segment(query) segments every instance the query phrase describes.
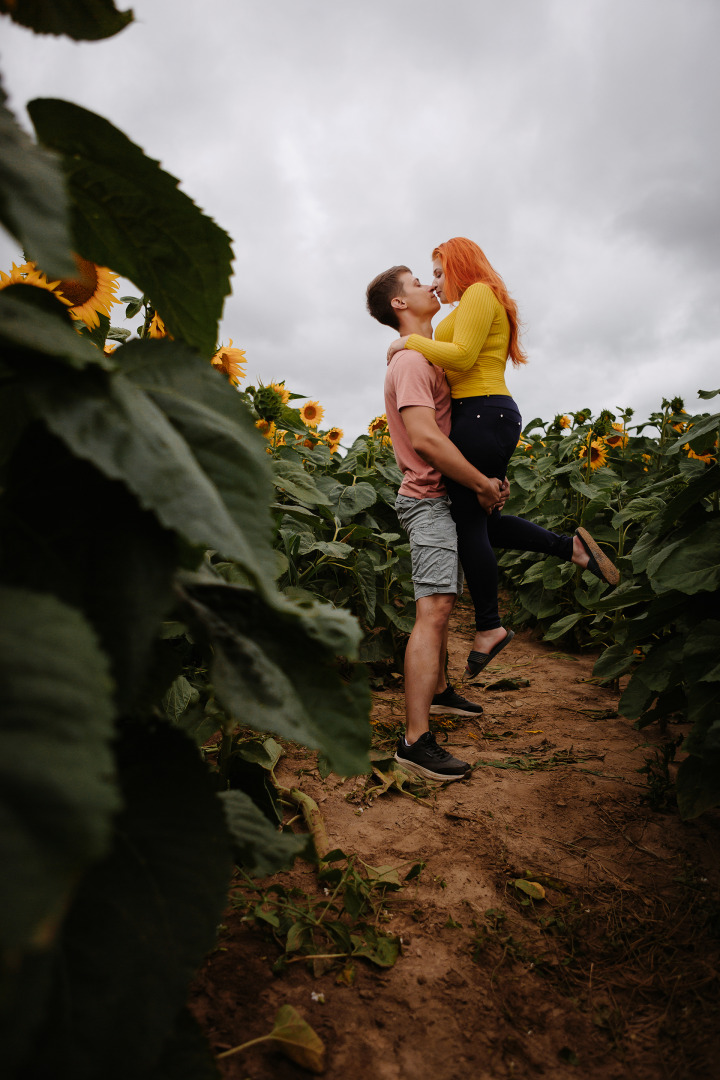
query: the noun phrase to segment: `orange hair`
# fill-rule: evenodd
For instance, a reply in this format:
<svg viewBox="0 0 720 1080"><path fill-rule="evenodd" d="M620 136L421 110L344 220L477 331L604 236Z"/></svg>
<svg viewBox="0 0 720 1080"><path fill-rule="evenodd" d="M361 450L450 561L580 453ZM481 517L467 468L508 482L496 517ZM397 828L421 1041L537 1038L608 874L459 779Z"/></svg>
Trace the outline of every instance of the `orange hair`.
<svg viewBox="0 0 720 1080"><path fill-rule="evenodd" d="M506 312L510 326L510 337L508 351L508 356L514 365L518 366L527 362L527 357L519 342L519 331L520 325L516 303L509 295L503 280L490 264L481 248L475 242L463 237L455 237L436 247L431 258L440 260L445 276L445 294L450 303L459 300L467 288L478 281L488 285Z"/></svg>

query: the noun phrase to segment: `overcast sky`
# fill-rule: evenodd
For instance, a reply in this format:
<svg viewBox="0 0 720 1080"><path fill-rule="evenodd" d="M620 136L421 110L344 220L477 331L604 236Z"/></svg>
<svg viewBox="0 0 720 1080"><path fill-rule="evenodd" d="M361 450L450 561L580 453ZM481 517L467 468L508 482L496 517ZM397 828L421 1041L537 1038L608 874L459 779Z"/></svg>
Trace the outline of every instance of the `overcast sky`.
<svg viewBox="0 0 720 1080"><path fill-rule="evenodd" d="M373 322L364 309L364 287L376 273L400 261L429 282L431 248L454 235L466 235L480 244L518 302L530 364L509 372L508 385L526 420L572 410L632 405L642 420L666 397L684 395L688 409L702 408L695 391L720 387L720 199L718 139L720 7L716 0L447 0L369 0L350 6L331 0L205 0L135 0L135 22L113 40L75 45L65 39L39 38L0 17L0 66L14 113L27 126L25 103L35 97L63 97L107 117L182 182L182 188L233 237L236 270L221 326L221 336L246 349L250 379L278 380L326 406L325 422L345 428L347 445L381 411L386 346L395 334ZM19 257L16 246L2 234L0 267Z"/></svg>

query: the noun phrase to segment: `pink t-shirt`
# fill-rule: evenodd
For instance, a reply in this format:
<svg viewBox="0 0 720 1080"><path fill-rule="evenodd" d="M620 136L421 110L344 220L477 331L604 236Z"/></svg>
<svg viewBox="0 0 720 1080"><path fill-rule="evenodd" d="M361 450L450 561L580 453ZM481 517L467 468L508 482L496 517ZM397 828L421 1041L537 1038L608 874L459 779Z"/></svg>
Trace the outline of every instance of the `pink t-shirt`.
<svg viewBox="0 0 720 1080"><path fill-rule="evenodd" d="M444 435L449 436L451 424L451 395L444 371L426 360L418 351L403 350L394 354L388 365L385 380L385 403L387 420L397 464L405 475L399 493L412 498L435 498L447 494L440 472L427 463L414 451L401 416L402 408L412 406L422 406L434 409L437 426Z"/></svg>

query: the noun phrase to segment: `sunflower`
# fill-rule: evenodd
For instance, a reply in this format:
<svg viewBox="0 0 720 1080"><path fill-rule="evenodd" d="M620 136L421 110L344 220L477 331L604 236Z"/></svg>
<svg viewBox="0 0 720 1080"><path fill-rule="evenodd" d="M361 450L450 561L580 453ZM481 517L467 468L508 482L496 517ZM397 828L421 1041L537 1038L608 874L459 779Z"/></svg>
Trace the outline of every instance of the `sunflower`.
<svg viewBox="0 0 720 1080"><path fill-rule="evenodd" d="M387 418L385 414L378 416L372 420L368 428L368 432L372 436L379 434L387 430Z"/></svg>
<svg viewBox="0 0 720 1080"><path fill-rule="evenodd" d="M593 439L590 445L590 468L595 469L604 465L606 460L608 450L607 447L602 439ZM587 445L580 448L580 458L585 458L587 453Z"/></svg>
<svg viewBox="0 0 720 1080"><path fill-rule="evenodd" d="M148 328L148 337L155 339L160 339L166 337L172 338L167 332L164 322L157 312L155 312Z"/></svg>
<svg viewBox="0 0 720 1080"><path fill-rule="evenodd" d="M691 448L689 444L685 444L683 448L687 453L688 458L696 460L702 461L706 464L712 464L717 460L709 451L704 454L698 454ZM717 441L714 446L717 447Z"/></svg>
<svg viewBox="0 0 720 1080"><path fill-rule="evenodd" d="M255 422L256 427L267 440L272 440L276 430L275 422L262 419L260 419Z"/></svg>
<svg viewBox="0 0 720 1080"><path fill-rule="evenodd" d="M57 283L56 292L70 304L70 313L74 319L81 321L91 329L99 327L99 314L109 317L110 309L116 302L116 294L119 282L118 276L112 273L108 268L98 266L94 263L74 254L74 258L78 271L78 277L62 279Z"/></svg>
<svg viewBox="0 0 720 1080"><path fill-rule="evenodd" d="M25 284L42 288L53 293L69 307L69 301L57 292L58 281L49 282L46 276L31 262L17 266L13 261L9 275L0 270L0 290L12 285Z"/></svg>
<svg viewBox="0 0 720 1080"><path fill-rule="evenodd" d="M324 408L315 401L309 401L300 410L300 415L302 420L308 427L315 428L322 419L324 415Z"/></svg>
<svg viewBox="0 0 720 1080"><path fill-rule="evenodd" d="M286 436L288 435L288 431L283 429L276 429L275 434L275 446L282 446L286 445Z"/></svg>
<svg viewBox="0 0 720 1080"><path fill-rule="evenodd" d="M619 447L624 448L628 442L628 437L623 425L619 423L613 423L612 427L616 434L612 434L605 436L605 443L611 447Z"/></svg>
<svg viewBox="0 0 720 1080"><path fill-rule="evenodd" d="M334 443L337 444L344 436L344 431L337 426L329 429L325 435L325 441L330 444Z"/></svg>
<svg viewBox="0 0 720 1080"><path fill-rule="evenodd" d="M269 384L269 388L275 391L280 397L283 404L287 404L290 397L290 392L285 387L284 379L281 383L276 383L272 382Z"/></svg>
<svg viewBox="0 0 720 1080"><path fill-rule="evenodd" d="M232 339L230 339L228 348L221 345L211 360L212 365L227 376L231 385L237 387L245 374L244 362L245 350L234 348Z"/></svg>
<svg viewBox="0 0 720 1080"><path fill-rule="evenodd" d="M570 427L571 423L571 418L566 415L561 415L558 422L561 429L566 429Z"/></svg>

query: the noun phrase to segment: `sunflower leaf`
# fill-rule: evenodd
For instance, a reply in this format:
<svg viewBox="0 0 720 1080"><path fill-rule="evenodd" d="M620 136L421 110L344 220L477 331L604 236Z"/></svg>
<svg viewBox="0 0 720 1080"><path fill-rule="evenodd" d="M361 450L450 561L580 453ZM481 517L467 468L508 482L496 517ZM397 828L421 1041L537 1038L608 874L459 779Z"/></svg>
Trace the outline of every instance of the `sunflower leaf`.
<svg viewBox="0 0 720 1080"><path fill-rule="evenodd" d="M240 399L217 372L180 342L156 341L131 342L112 353L120 373L110 377L100 371L63 372L63 378L38 380L27 388L30 400L51 430L78 456L90 462L107 477L122 481L146 510L152 510L163 526L183 536L190 544L213 549L239 562L256 581L272 581L275 567L270 542L272 525L268 506L271 489L262 441Z"/></svg>
<svg viewBox="0 0 720 1080"><path fill-rule="evenodd" d="M6 95L0 85L0 221L21 246L29 258L37 262L47 273L57 277L70 276L76 272L72 257L68 207L62 163L57 156L36 145L20 127L6 105Z"/></svg>
<svg viewBox="0 0 720 1080"><path fill-rule="evenodd" d="M119 12L111 0L24 0L0 0L0 11L10 15L15 22L40 34L66 35L75 40L100 40L113 36L134 19L132 11Z"/></svg>
<svg viewBox="0 0 720 1080"><path fill-rule="evenodd" d="M112 689L107 660L83 615L51 596L3 586L0 590L0 714L0 790L0 860L7 871L0 876L0 922L3 949L49 945L63 912L67 896L82 865L103 855L110 842L112 817L119 806L110 745L114 735Z"/></svg>
<svg viewBox="0 0 720 1080"><path fill-rule="evenodd" d="M322 751L338 775L352 775L368 771L369 727L367 720L370 702L366 678L358 671L350 682L342 681L336 670L335 655L355 656L361 632L357 621L345 611L322 604L300 607L279 594L263 597L247 589L186 575L178 588L200 630L213 646L212 682L218 698L230 713L255 730L272 732Z"/></svg>
<svg viewBox="0 0 720 1080"><path fill-rule="evenodd" d="M74 104L54 99L37 99L27 107L41 144L62 154L71 204L72 225L77 250L85 257L127 278L152 299L171 336L184 340L209 358L216 352L217 326L229 285L232 254L228 235L177 188L178 181L105 119Z"/></svg>

